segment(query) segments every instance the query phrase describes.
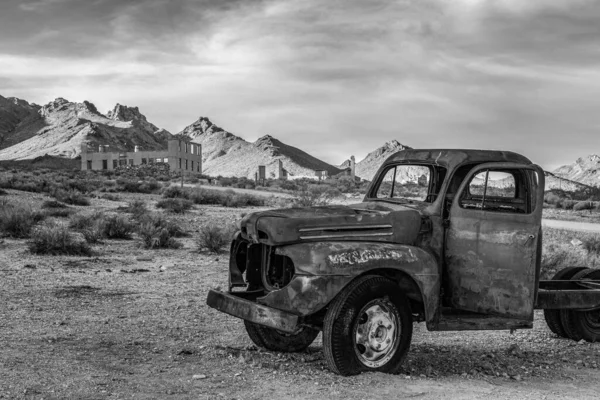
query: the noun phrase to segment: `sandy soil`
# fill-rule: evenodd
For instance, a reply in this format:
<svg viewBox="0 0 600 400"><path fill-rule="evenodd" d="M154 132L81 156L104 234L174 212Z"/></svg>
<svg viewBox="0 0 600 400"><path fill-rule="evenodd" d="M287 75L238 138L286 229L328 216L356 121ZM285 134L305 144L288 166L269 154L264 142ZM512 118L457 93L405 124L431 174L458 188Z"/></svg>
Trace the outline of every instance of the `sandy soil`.
<svg viewBox="0 0 600 400"><path fill-rule="evenodd" d="M416 326L412 347L401 375L365 374L354 377L339 377L329 372L323 358L320 338L304 353L286 354L264 351L253 346L240 321L205 306L207 290L227 285L227 254L199 253L194 237L199 225L207 221L229 222L252 210L215 207L198 207L178 220L193 237L180 239L185 247L175 250L142 250L136 240L108 240L96 247L94 257L34 256L28 252L25 240L1 239L0 248L0 399L263 399L267 398L330 399L379 399L400 398L443 399L452 398L485 399L527 398L538 399L600 399L600 345L574 342L553 337L538 312L534 330L515 332L457 332L429 333L420 325ZM92 208L110 210L126 203L94 199ZM38 204L44 197L11 191L10 197ZM157 200L157 195L123 195L123 199L141 198L151 204Z"/></svg>

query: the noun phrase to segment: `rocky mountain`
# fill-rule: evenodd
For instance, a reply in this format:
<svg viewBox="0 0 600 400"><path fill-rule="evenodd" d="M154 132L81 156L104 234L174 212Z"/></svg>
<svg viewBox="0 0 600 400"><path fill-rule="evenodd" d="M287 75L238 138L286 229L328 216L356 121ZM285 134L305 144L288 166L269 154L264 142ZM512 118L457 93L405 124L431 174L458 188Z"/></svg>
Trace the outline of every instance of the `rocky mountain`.
<svg viewBox="0 0 600 400"><path fill-rule="evenodd" d="M277 177L278 161L282 161L283 167L291 178L305 176L314 178L316 170L327 170L330 176L343 172L338 168L322 161L295 147L288 145L269 135L264 136L252 143L245 140L215 125L207 117L200 117L197 121L185 128L180 134L189 136L194 143L202 144L203 162L203 173L213 176L233 176L253 178L258 166L263 164L266 168L267 177Z"/></svg>
<svg viewBox="0 0 600 400"><path fill-rule="evenodd" d="M129 107L118 104L106 115L101 114L92 103L85 101L81 103L70 102L62 98L58 98L42 107L30 105L26 102L19 107L30 110L27 115L19 108L20 115L25 115L19 122L14 118L6 121L17 121L16 123L7 123L12 129L4 134L4 143L9 145L0 148L0 160L8 160L31 159L46 155L73 158L80 154L82 143L97 149L99 144L109 145L111 150L119 151L130 150L136 145L147 150L164 149L167 139L173 135L148 122L145 116L140 113L138 107ZM2 112L9 113L10 108L0 102L0 121L5 121Z"/></svg>
<svg viewBox="0 0 600 400"><path fill-rule="evenodd" d="M553 174L564 179L577 182L591 186L600 186L600 156L594 154L586 157L579 158L572 164L562 166L553 171Z"/></svg>
<svg viewBox="0 0 600 400"><path fill-rule="evenodd" d="M363 159L355 164L355 175L367 180L371 180L384 161L391 155L401 150L410 149L411 147L403 145L396 140L392 140L387 142L382 146L371 152ZM347 160L339 166L341 168L346 168L350 166L350 161Z"/></svg>
<svg viewBox="0 0 600 400"><path fill-rule="evenodd" d="M0 149L9 147L33 135L37 130L43 126L43 122L38 112L41 107L35 104L31 104L24 100L13 97L5 98L0 95Z"/></svg>

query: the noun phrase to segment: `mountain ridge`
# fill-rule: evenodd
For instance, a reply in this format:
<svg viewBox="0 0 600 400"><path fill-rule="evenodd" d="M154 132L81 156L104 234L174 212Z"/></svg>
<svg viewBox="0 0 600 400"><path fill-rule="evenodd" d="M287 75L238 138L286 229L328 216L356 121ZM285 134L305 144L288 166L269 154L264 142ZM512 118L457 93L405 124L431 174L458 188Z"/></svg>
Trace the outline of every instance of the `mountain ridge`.
<svg viewBox="0 0 600 400"><path fill-rule="evenodd" d="M79 156L84 146L95 148L99 145L107 145L114 151L130 150L135 144L149 150L156 150L166 147L166 139L172 135L148 122L145 116L139 112L139 108L116 105L110 117L99 112L93 103L86 101L79 103L72 102L60 97L38 108L36 117L32 114L30 118L32 122L26 129L18 129L20 125L11 131L8 137L4 136L4 141L13 145L0 149L0 160L16 160L31 159L47 155L71 158Z"/></svg>
<svg viewBox="0 0 600 400"><path fill-rule="evenodd" d="M278 163L280 160L289 177L298 177L303 176L314 177L317 170L326 170L331 176L342 172L342 170L315 157L296 147L286 144L270 135L263 135L254 142L250 142L216 125L207 117L199 117L196 121L185 128L179 133L190 137L192 142L202 144L203 168L204 173L215 176L244 176L250 178L254 178L259 166L264 165L267 170L267 177L278 177Z"/></svg>

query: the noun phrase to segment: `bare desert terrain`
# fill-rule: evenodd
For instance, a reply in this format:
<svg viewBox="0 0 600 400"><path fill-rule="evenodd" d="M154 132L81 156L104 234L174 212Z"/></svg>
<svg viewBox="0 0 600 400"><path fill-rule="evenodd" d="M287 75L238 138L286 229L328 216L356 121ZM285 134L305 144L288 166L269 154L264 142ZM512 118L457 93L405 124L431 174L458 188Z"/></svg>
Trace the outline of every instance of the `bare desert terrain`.
<svg viewBox="0 0 600 400"><path fill-rule="evenodd" d="M411 349L401 375L370 374L348 377L335 376L325 367L320 338L305 352L292 354L275 353L256 348L246 334L242 322L207 307L205 301L208 289L227 286L227 253L214 254L197 248L198 228L212 221L222 225L234 223L243 214L263 207L229 208L220 206L198 205L188 212L171 216L190 236L177 239L183 246L177 249L143 249L137 236L129 240L103 240L92 247L91 257L34 255L28 250L28 239L2 238L0 244L0 271L2 282L0 296L0 399L257 399L280 398L374 399L405 398L438 399L454 398L483 399L529 398L536 399L596 399L600 397L600 345L559 339L545 326L542 313L537 313L534 330L514 332L427 332L422 325L416 326ZM117 210L136 200L142 200L153 212L160 195L119 192L117 202L93 197L90 206L70 206L78 213L125 213ZM47 195L8 189L1 200L39 207Z"/></svg>

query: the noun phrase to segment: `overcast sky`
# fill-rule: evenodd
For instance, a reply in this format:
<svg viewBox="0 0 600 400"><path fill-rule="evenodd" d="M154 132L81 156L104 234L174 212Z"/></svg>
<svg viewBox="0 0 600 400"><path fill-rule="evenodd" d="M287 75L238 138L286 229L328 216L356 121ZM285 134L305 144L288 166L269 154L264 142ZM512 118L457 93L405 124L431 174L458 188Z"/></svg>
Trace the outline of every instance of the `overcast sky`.
<svg viewBox="0 0 600 400"><path fill-rule="evenodd" d="M250 141L267 133L336 165L353 154L359 159L392 138L412 147L456 147L506 149L521 152L549 170L600 150L600 1L576 0L285 0L0 0L0 96L16 96L41 105L59 96L75 101L89 100L104 112L118 103L139 107L151 122L175 134L201 116L208 116L214 123Z"/></svg>

